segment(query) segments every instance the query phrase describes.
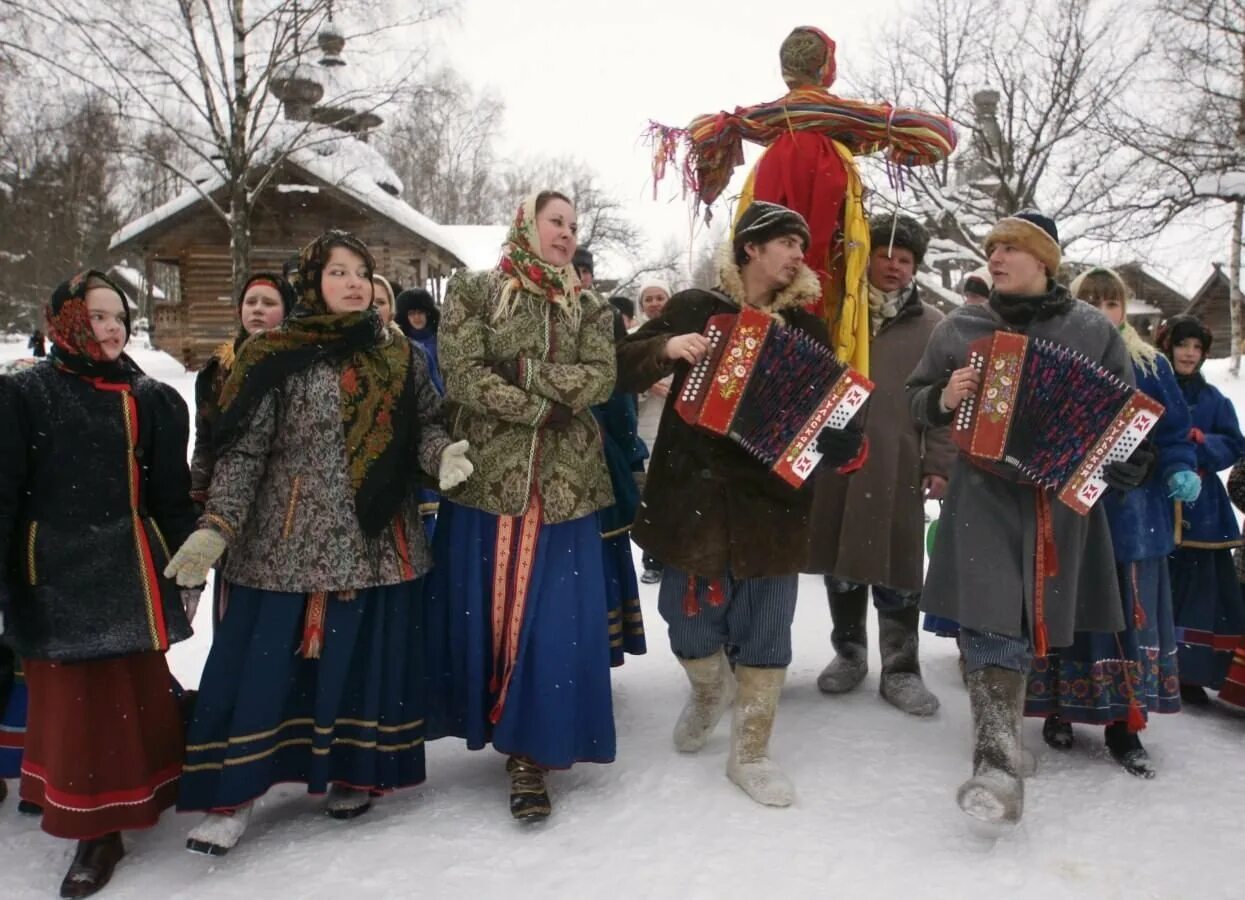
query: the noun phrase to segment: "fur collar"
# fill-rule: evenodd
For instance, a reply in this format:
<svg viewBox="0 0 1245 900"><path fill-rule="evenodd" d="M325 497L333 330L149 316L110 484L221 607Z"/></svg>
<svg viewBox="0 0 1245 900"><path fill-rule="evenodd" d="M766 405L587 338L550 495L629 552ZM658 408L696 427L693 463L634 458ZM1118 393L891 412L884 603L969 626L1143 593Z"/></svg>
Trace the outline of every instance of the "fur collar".
<svg viewBox="0 0 1245 900"><path fill-rule="evenodd" d="M791 284L778 293L774 300L764 311L777 318L782 310L800 308L820 302L821 286L816 274L805 264L801 262L798 274ZM745 292L739 268L735 263L732 243L728 240L718 249L717 266L720 289L739 305L741 309L746 306Z"/></svg>

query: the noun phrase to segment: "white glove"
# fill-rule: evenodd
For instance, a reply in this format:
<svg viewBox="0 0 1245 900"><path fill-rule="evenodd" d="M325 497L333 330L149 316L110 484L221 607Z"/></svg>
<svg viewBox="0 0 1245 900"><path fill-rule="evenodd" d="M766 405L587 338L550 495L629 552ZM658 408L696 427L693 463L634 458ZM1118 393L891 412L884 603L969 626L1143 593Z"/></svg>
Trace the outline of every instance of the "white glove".
<svg viewBox="0 0 1245 900"><path fill-rule="evenodd" d="M475 468L468 458L469 442L464 439L448 446L442 451L438 474L440 491L445 492L460 484L472 475Z"/></svg>
<svg viewBox="0 0 1245 900"><path fill-rule="evenodd" d="M220 559L227 547L226 539L218 532L209 528L200 528L189 536L170 560L164 571L165 576L175 580L180 587L202 587L212 566Z"/></svg>
<svg viewBox="0 0 1245 900"><path fill-rule="evenodd" d="M199 605L203 589L201 586L194 588L182 588L180 591L180 597L188 622L192 624Z"/></svg>

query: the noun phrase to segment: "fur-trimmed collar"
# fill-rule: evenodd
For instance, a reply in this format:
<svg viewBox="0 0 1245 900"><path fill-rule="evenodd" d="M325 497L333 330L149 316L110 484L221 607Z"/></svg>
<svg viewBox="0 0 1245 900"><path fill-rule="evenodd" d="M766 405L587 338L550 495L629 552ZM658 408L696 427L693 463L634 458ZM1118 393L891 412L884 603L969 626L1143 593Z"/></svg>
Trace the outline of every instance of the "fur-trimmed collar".
<svg viewBox="0 0 1245 900"><path fill-rule="evenodd" d="M762 310L776 317L782 310L800 308L819 302L821 295L821 286L816 274L805 264L801 262L798 273L792 283L778 293L773 302ZM728 241L723 243L717 254L717 267L720 289L742 308L746 306L746 294L739 268L735 263L733 245Z"/></svg>

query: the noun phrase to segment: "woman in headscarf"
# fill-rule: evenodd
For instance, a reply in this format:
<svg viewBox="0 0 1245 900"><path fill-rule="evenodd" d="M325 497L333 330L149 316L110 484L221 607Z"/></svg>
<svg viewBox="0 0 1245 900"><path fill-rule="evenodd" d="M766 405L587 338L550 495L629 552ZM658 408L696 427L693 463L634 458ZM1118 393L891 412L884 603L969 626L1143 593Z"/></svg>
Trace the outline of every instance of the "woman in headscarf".
<svg viewBox="0 0 1245 900"><path fill-rule="evenodd" d="M248 824L253 801L278 782L304 783L312 794L330 793L324 810L333 818L348 819L368 811L372 795L419 783L424 776L419 580L432 561L419 523L417 467L451 485L470 474L465 442L452 445L440 423L440 400L428 380L425 362L397 333L383 326L373 304L373 259L367 247L351 234L329 230L303 249L298 272L299 302L282 326L245 341L220 397L220 413L214 428L217 460L200 526L180 548L166 570L183 585L202 584L209 568L229 548L224 570L231 594L204 669L190 732L178 808L209 813L186 842L192 851L221 855L234 846Z"/></svg>
<svg viewBox="0 0 1245 900"><path fill-rule="evenodd" d="M78 841L77 853L61 887L61 897L87 897L105 886L124 852L121 831L151 827L175 800L183 756L183 729L164 652L191 632L179 587L162 575L169 551L194 529L186 454L189 427L187 407L175 390L146 376L123 351L131 333L130 312L123 293L99 271L84 271L57 287L45 314L52 348L49 360L0 379L0 562L0 624L24 664L29 703L20 791L22 800L43 808L42 826L49 834Z"/></svg>
<svg viewBox="0 0 1245 900"><path fill-rule="evenodd" d="M464 737L472 750L491 744L506 756L511 780L510 811L518 819L544 818L551 810L544 774L582 761L611 762L615 754L602 545L596 512L614 502L599 429L590 408L609 399L616 375L612 308L581 288L571 263L576 246L576 212L565 195L546 190L525 200L512 226L496 269L458 274L449 284L439 343L452 436L470 441L476 476L442 501L435 539L436 566L429 588L430 639L446 658L428 663L435 680L431 698L444 705L429 716L430 731Z"/></svg>
<svg viewBox="0 0 1245 900"><path fill-rule="evenodd" d="M1135 490L1126 494L1109 492L1102 500L1110 526L1126 629L1118 633L1077 631L1072 645L1034 659L1028 680L1026 715L1045 717L1043 736L1057 750L1073 746L1073 723L1105 726L1105 743L1112 758L1131 773L1148 779L1156 773L1137 733L1145 727L1149 712L1176 713L1181 707L1167 555L1174 549L1172 501L1193 502L1202 490L1193 445L1188 439L1191 419L1170 363L1154 346L1146 343L1126 319L1128 288L1114 270L1093 267L1071 282L1071 295L1096 307L1119 331L1130 356L1138 389L1162 403L1165 411L1150 435L1158 459L1155 471Z"/></svg>
<svg viewBox="0 0 1245 900"><path fill-rule="evenodd" d="M213 439L213 426L219 414L219 399L243 342L253 334L277 328L289 313L296 299L293 289L283 277L265 271L250 276L243 285L236 304L239 323L238 331L233 340L219 345L197 376L195 382L195 438L191 461L191 496L197 504L205 504L216 460ZM212 624L218 623L223 612L227 596L226 580L218 572L213 584L212 601Z"/></svg>

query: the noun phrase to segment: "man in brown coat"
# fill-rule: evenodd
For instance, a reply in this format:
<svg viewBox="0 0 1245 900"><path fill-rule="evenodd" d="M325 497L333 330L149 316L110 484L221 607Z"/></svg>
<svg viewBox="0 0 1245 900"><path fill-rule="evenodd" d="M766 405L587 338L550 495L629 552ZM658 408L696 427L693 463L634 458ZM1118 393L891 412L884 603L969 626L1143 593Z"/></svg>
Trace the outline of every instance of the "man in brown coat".
<svg viewBox="0 0 1245 900"><path fill-rule="evenodd" d="M633 529L634 542L664 562L658 608L668 625L671 646L690 679L691 695L673 731L676 748L684 753L700 750L736 694L727 776L760 804L787 807L795 795L790 781L768 757L768 744L791 650L791 632L800 570L805 556L811 487L792 488L732 441L689 426L669 402L662 414L642 501ZM711 291L691 289L674 294L662 312L618 345L618 390L639 392L672 373L671 396L677 397L691 366L703 358L710 345L702 333L710 317L754 307L829 346L826 323L802 307L821 293L818 280L802 259L809 241L808 226L800 215L775 203L753 202L740 218L718 261L719 288ZM818 439L822 468L842 466L862 453L860 432L825 429Z"/></svg>
<svg viewBox="0 0 1245 900"><path fill-rule="evenodd" d="M904 382L920 360L934 327L945 317L921 300L914 277L928 244L927 232L913 218L884 216L871 221L871 252L868 271L871 324L871 378L876 384L867 409L865 430L871 451L864 467L850 478L822 469L817 475L810 531L808 571L824 574L833 626L831 638L836 654L817 679L824 693L841 694L858 687L867 672L866 614L870 588L878 611L882 697L909 714L927 716L938 710L939 701L922 683L918 658L918 605L923 579L924 500L943 496L955 451L947 428L918 427L910 413Z"/></svg>

